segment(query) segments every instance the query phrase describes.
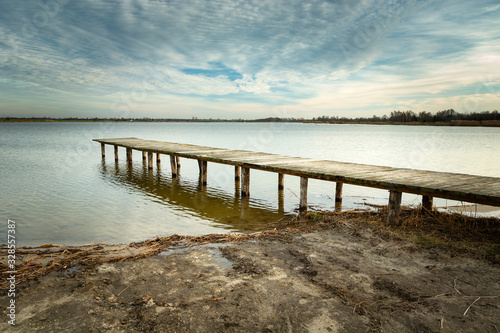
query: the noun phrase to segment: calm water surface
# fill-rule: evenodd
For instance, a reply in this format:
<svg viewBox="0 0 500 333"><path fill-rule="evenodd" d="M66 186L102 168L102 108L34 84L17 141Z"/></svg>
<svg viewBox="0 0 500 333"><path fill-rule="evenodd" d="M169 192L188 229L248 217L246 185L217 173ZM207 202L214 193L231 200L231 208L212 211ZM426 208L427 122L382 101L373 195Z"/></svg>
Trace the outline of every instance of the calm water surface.
<svg viewBox="0 0 500 333"><path fill-rule="evenodd" d="M433 127L250 123L14 123L0 125L0 215L3 226L0 231L1 243L5 243L7 218L16 221L17 246L38 245L42 243L79 244L99 242L121 243L177 233L193 235L220 232L254 230L292 215L298 207L299 177L285 176L285 190L280 194L277 190L277 174L252 170L249 202L241 201L233 177L234 167L208 163L208 187L200 191L197 162L182 158L180 176L172 180L167 156L163 156L163 164L151 172L145 168L140 153L134 152L132 167L125 163L125 151L120 149L120 161L115 164L112 147L108 146L106 160L100 158L100 145L90 140L97 138L128 137L258 151L310 158L500 177L500 128ZM387 204L388 191L345 185L343 209L366 208L365 204ZM321 209L333 209L334 183L310 180L308 199L310 206ZM420 201L419 196L403 194L403 203L417 205ZM462 203L436 199L435 205L452 206ZM489 210L486 214L500 216L499 210Z"/></svg>

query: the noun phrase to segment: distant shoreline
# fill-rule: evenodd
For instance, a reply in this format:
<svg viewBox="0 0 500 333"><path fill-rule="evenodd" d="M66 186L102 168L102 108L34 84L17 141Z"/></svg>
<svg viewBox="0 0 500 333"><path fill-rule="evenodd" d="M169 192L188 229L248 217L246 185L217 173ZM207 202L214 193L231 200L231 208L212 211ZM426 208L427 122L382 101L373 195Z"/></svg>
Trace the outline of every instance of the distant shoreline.
<svg viewBox="0 0 500 333"><path fill-rule="evenodd" d="M416 126L451 126L474 127L500 127L500 120L486 120L482 121L466 120L454 120L447 122L442 121L434 122L402 122L382 121L378 122L368 121L346 121L340 120L326 121L304 120L286 120L264 119L247 120L211 119L142 119L138 118L118 119L106 119L102 118L92 119L83 119L79 118L71 119L45 118L19 118L9 117L7 118L0 118L0 123L42 122L171 122L194 123L277 123L299 123L322 124L346 124L369 125L393 125Z"/></svg>

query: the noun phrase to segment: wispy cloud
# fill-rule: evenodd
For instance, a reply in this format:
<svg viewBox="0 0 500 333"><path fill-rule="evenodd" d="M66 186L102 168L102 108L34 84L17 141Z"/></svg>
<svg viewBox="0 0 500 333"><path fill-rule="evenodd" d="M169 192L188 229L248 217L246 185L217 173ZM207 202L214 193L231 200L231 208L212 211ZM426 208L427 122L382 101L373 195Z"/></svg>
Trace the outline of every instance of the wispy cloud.
<svg viewBox="0 0 500 333"><path fill-rule="evenodd" d="M500 26L497 19L500 9L496 1L419 1L415 0L355 1L299 0L279 1L191 0L187 1L49 0L18 2L0 0L0 60L1 114L35 105L41 91L55 100L49 104L55 110L68 110L68 96L88 106L88 114L106 116L106 105L113 105L124 94L135 97L133 111L139 114L159 116L169 102L189 106L178 109L228 115L242 105L245 111L234 116L252 117L251 104L261 111L271 109L277 105L287 105L299 115L312 116L360 111L367 113L366 108L383 111L409 101L418 107L438 98L457 100L457 96L477 95L475 86L482 83L486 74L490 75L490 88L484 101L495 101L498 97ZM24 103L12 94L25 97ZM85 111L79 107L80 116L85 116ZM182 116L180 112L167 115Z"/></svg>

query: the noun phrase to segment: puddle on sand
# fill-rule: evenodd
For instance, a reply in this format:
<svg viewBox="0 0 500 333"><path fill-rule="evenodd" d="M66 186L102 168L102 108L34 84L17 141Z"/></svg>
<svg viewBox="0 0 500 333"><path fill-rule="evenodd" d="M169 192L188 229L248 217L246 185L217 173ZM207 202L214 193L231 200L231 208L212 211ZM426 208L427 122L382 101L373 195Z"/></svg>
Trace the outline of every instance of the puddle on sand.
<svg viewBox="0 0 500 333"><path fill-rule="evenodd" d="M199 245L197 246L187 247L175 248L169 249L158 254L161 255L168 256L177 253L181 254L186 252L188 250L195 248L206 248L207 250L212 256L213 261L217 264L224 268L229 269L233 269L233 265L231 261L224 257L221 252L223 245L215 244L207 244L203 245Z"/></svg>

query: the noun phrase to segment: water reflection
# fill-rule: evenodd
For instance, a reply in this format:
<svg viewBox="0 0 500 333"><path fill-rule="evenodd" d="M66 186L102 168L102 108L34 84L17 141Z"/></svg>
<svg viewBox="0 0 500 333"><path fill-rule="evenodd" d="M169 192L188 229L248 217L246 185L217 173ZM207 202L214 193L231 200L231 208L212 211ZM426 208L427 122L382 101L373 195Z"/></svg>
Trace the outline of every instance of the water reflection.
<svg viewBox="0 0 500 333"><path fill-rule="evenodd" d="M270 227L278 223L284 223L293 218L295 214L285 214L283 190L277 191L278 201L278 207L269 208L269 203L246 197L241 197L240 193L241 189L239 180L234 182L234 194L209 185L203 185L202 178L183 177L179 171L176 178L171 176L170 168L157 164L154 169L148 168L147 163L135 163L116 162L107 165L104 159L100 166L100 176L113 185L122 187L131 193L138 194L152 203L161 204L166 208L178 211L182 217L186 218L186 224L194 217L211 221L222 228L242 232L254 231Z"/></svg>

